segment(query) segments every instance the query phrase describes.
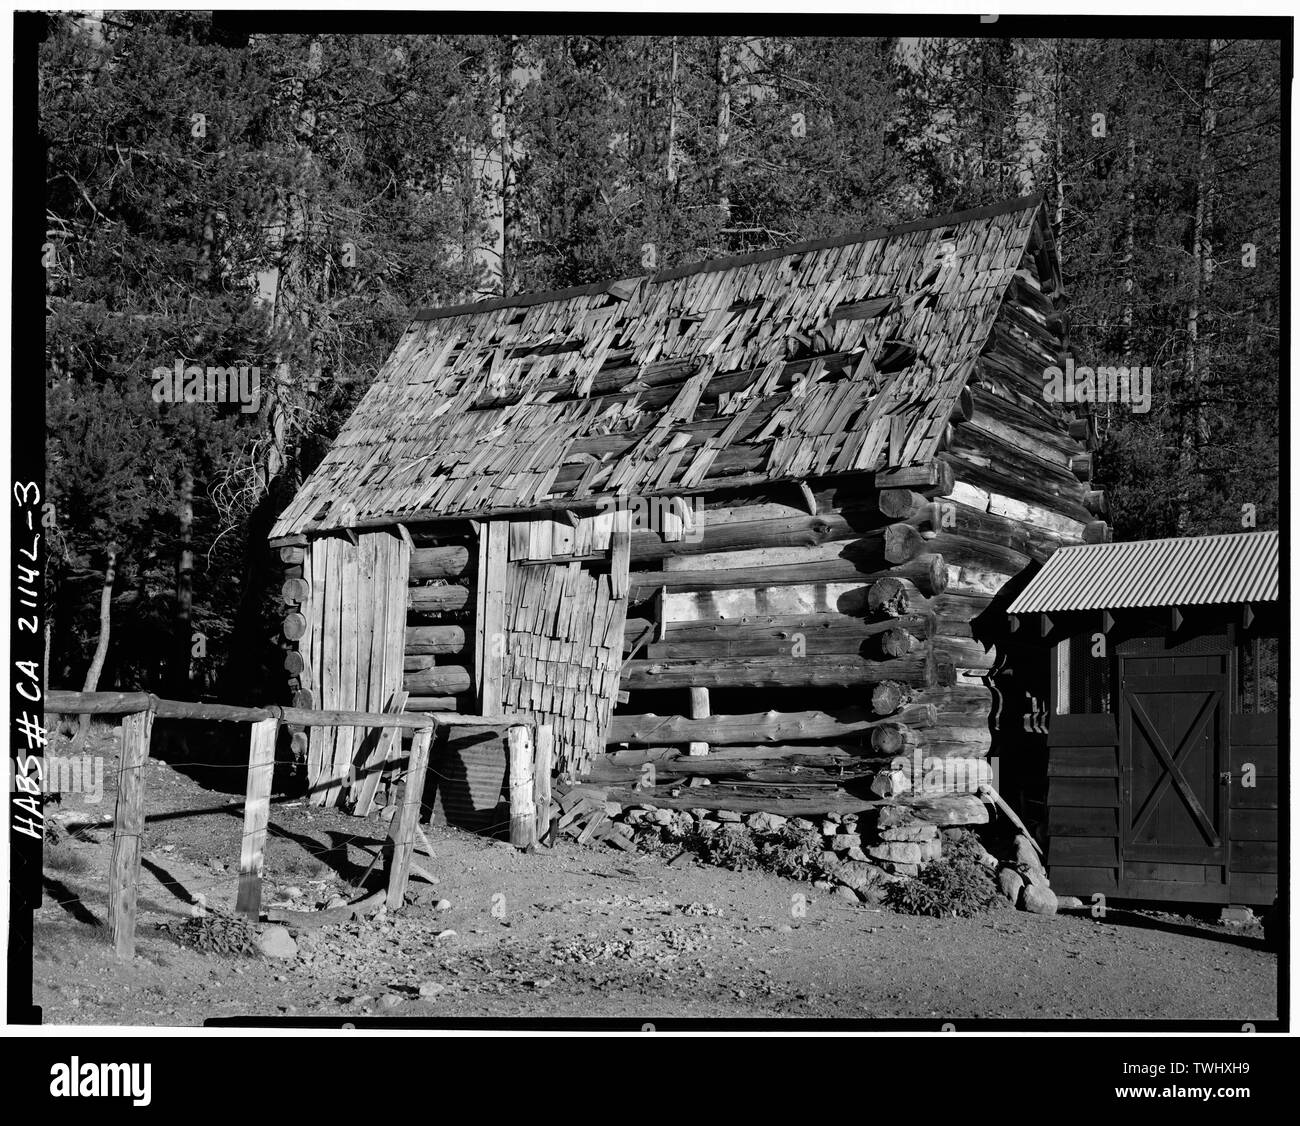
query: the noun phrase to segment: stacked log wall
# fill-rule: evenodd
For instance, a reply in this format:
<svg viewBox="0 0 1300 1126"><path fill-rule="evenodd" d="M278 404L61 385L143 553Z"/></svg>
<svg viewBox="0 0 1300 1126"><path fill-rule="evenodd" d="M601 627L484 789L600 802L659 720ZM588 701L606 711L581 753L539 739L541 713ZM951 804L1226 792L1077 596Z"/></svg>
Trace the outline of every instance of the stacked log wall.
<svg viewBox="0 0 1300 1126"><path fill-rule="evenodd" d="M277 550L282 579L280 591L284 612L282 627L283 666L287 675L287 686L290 702L294 707L312 708L317 705L305 682L306 662L300 648L300 643L308 628L305 608L312 595L311 586L304 573L307 550L305 537L296 537L300 542L282 544ZM296 758L305 762L309 740L305 731L299 729L291 732L291 751Z"/></svg>
<svg viewBox="0 0 1300 1126"><path fill-rule="evenodd" d="M824 798L828 809L852 796L863 797L876 774L924 745L945 756L980 755L978 728L988 713L986 701L958 688L954 658L974 657L970 623L988 603L984 597L949 593L947 562L925 540L933 509L924 494L875 487L871 474L824 482L705 497L697 526L687 540L666 544L649 528L632 532L630 583L634 600L626 630L622 687L633 697L624 711L653 705L654 712L616 716L606 737L610 753L594 765L591 778L607 785L636 785L654 777L652 804L700 804L706 779L708 799L721 807L805 808ZM754 689L802 699L800 709L686 718L689 689L704 688L734 699ZM843 708L846 694L857 702Z"/></svg>
<svg viewBox="0 0 1300 1126"><path fill-rule="evenodd" d="M593 768L593 781L641 786L651 804L699 806L705 779L714 806L768 796L773 813L823 794L830 805L854 795L901 756L922 770L927 760L983 761L996 750L1023 750L1031 701L1006 701L998 689L1011 627L1003 611L1008 585L1063 546L1108 539L1104 497L1091 486L1087 415L1073 418L1043 398L1044 368L1064 363L1067 323L1055 310L1060 287L1041 239L1031 246L952 422L940 461L951 475L915 489L877 486L871 475L732 496L705 496L702 524L689 542L665 544L650 529L633 532L631 581L635 604L629 612L623 685L633 699L608 732L609 754ZM803 690L801 710L686 720L689 688ZM861 701L851 714L826 702L843 700L846 689ZM630 652L649 626L653 640ZM647 765L654 767L655 786L644 787ZM689 752L692 745L710 747L707 756Z"/></svg>
<svg viewBox="0 0 1300 1126"><path fill-rule="evenodd" d="M409 694L407 710L475 713L478 709L474 677L474 622L478 551L476 534L467 522L459 521L411 526L412 548L404 650L404 688Z"/></svg>
<svg viewBox="0 0 1300 1126"><path fill-rule="evenodd" d="M397 618L404 623L403 689L409 694L405 711L473 711L473 687L471 675L474 554L472 535L467 524L453 523L416 528L411 531L412 547L406 602ZM278 547L282 576L281 595L284 608L284 663L292 705L309 709L317 705L303 677L305 662L299 645L306 627L305 617L313 591L303 572L308 547L305 540Z"/></svg>

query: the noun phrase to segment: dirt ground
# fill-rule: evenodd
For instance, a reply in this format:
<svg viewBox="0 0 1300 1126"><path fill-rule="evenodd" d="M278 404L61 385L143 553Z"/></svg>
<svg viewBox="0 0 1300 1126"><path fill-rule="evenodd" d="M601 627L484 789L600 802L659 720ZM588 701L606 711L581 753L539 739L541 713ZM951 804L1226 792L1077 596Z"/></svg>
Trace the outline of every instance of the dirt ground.
<svg viewBox="0 0 1300 1126"><path fill-rule="evenodd" d="M106 926L115 743L104 737L107 783L98 805L69 794L53 810L61 839L47 848L45 899L36 919L35 991L48 1025L196 1025L211 1017L364 1015L436 1018L498 1017L901 1018L959 1022L973 1018L1263 1020L1275 1017L1277 960L1256 925L1232 928L1193 916L1115 909L1097 920L1086 909L1043 918L1007 908L965 920L907 916L844 901L804 884L759 873L740 873L570 843L526 854L458 830L425 826L437 858L415 857L437 884L413 878L414 904L368 921L295 930L297 956L278 958L202 953L175 936L201 902L213 913L235 906L242 811L240 770L213 770L225 783L212 788L156 759L146 770L147 805L135 960L123 965L111 953ZM383 825L277 796L272 805L263 905L306 909L359 894L357 884L381 844Z"/></svg>

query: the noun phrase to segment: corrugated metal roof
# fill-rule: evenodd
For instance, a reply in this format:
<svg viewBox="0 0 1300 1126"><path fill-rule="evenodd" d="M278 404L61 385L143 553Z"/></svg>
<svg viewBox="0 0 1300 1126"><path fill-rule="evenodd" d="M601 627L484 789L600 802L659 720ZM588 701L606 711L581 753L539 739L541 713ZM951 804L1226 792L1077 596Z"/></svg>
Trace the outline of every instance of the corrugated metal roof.
<svg viewBox="0 0 1300 1126"><path fill-rule="evenodd" d="M1270 601L1278 599L1278 532L1272 531L1077 546L1059 549L1008 608L1010 614L1022 613Z"/></svg>
<svg viewBox="0 0 1300 1126"><path fill-rule="evenodd" d="M508 822L508 813L501 813L508 763L502 731L492 729L466 729L453 727L446 742L439 750L431 764L436 790L432 811L433 821L476 832L488 831Z"/></svg>

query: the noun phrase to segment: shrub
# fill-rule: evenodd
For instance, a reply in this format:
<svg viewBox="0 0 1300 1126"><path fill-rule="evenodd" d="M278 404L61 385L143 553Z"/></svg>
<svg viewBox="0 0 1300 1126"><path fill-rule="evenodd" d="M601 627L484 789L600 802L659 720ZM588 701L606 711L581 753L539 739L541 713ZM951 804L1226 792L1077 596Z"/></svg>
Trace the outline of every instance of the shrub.
<svg viewBox="0 0 1300 1126"><path fill-rule="evenodd" d="M73 846L65 844L47 845L44 851L43 867L46 872L58 872L75 875L86 871L89 866L87 858Z"/></svg>
<svg viewBox="0 0 1300 1126"><path fill-rule="evenodd" d="M280 872L287 876L304 876L310 879L315 879L327 876L331 870L328 864L316 857L294 854L284 859L280 866Z"/></svg>
<svg viewBox="0 0 1300 1126"><path fill-rule="evenodd" d="M683 851L684 843L677 834L669 832L665 827L649 822L642 822L634 828L633 842L638 849L653 856L670 858Z"/></svg>
<svg viewBox="0 0 1300 1126"><path fill-rule="evenodd" d="M886 891L884 901L887 906L902 913L940 917L967 917L1000 906L1003 901L992 873L978 860L983 848L973 833L964 830L959 836L945 841L943 857L929 864L917 876L905 881L890 884Z"/></svg>
<svg viewBox="0 0 1300 1126"><path fill-rule="evenodd" d="M696 826L687 831L681 840L681 846L695 853L702 862L736 871L759 870L797 881L806 881L824 876L820 861L823 846L816 830L804 830L785 825L774 831L761 833L742 827L705 830Z"/></svg>
<svg viewBox="0 0 1300 1126"><path fill-rule="evenodd" d="M747 830L714 829L710 831L696 825L689 829L681 840L682 847L695 853L705 863L735 871L755 870L760 868L760 853L753 833Z"/></svg>
<svg viewBox="0 0 1300 1126"><path fill-rule="evenodd" d="M252 957L258 953L256 929L248 919L218 910L210 910L202 915L175 922L158 923L158 930L167 934L180 945L191 947L199 952L231 957Z"/></svg>
<svg viewBox="0 0 1300 1126"><path fill-rule="evenodd" d="M824 875L820 861L820 857L824 847L821 836L815 829L806 830L795 828L787 824L759 839L759 864L763 869L787 878L802 881L819 878Z"/></svg>

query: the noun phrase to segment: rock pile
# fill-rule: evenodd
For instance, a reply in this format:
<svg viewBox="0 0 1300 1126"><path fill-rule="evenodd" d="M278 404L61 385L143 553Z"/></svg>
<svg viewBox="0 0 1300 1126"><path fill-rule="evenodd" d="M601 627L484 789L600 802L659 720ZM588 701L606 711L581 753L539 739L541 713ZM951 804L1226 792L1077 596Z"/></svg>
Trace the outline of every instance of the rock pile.
<svg viewBox="0 0 1300 1126"><path fill-rule="evenodd" d="M743 813L723 808L679 810L664 809L647 802L627 806L576 794L559 797L564 807L559 830L585 845L602 841L621 849L682 850L683 843L717 834L735 834L738 841L771 838L788 829L814 842L820 837L820 851L813 845L806 868L815 886L847 900L879 904L888 884L919 875L925 867L943 856L944 842L969 830L938 827L908 805L893 804L860 814L829 813L815 820L763 812ZM1003 842L997 857L984 848L978 860L995 876L1003 896L1015 907L1033 913L1052 916L1062 906L1079 906L1073 898L1059 899L1051 888L1037 847L1023 832Z"/></svg>
<svg viewBox="0 0 1300 1126"><path fill-rule="evenodd" d="M1013 905L1028 912L1044 915L1054 915L1061 904L1051 887L1038 850L1028 836L1018 833L1010 843L1010 856L1002 865L998 873L999 887L1005 898Z"/></svg>
<svg viewBox="0 0 1300 1126"><path fill-rule="evenodd" d="M745 814L725 809L665 810L648 803L622 808L609 801L604 811L609 819L609 831L629 841L643 828L658 827L671 840L683 840L690 834L751 834L765 838L788 828L813 839L820 837L821 852L814 854L817 888L834 892L842 898L874 904L880 902L887 884L918 874L924 866L941 857L944 839L937 826L920 818L905 807L884 807L877 816L831 813L815 821L799 817L790 818L763 812ZM636 839L645 842L648 834Z"/></svg>

